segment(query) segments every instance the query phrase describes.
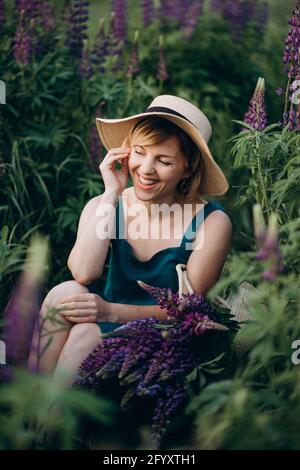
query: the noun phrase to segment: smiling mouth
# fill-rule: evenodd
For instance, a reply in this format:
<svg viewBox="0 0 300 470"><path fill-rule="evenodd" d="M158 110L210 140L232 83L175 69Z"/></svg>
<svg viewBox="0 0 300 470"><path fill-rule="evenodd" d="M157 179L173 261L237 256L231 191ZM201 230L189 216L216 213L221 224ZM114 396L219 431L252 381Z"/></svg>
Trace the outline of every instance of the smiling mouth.
<svg viewBox="0 0 300 470"><path fill-rule="evenodd" d="M139 185L143 187L151 187L153 186L159 182L159 180L155 179L145 178L138 174L137 173L138 181Z"/></svg>

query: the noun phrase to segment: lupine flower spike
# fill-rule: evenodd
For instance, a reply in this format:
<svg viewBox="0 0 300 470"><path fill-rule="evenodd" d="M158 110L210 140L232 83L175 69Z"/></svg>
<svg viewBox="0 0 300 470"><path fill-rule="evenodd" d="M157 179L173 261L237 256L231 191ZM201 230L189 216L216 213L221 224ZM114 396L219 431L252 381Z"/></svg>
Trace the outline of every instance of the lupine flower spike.
<svg viewBox="0 0 300 470"><path fill-rule="evenodd" d="M108 44L104 29L104 20L102 17L99 22L99 26L91 54L91 60L95 72L100 74L104 72L105 68L104 66L106 57L108 52L107 50Z"/></svg>
<svg viewBox="0 0 300 470"><path fill-rule="evenodd" d="M249 104L249 106L244 118L244 122L250 125L257 130L263 130L267 125L267 117L264 98L265 92L265 83L264 79L260 77L258 80L255 90ZM244 132L248 130L247 128L243 128Z"/></svg>
<svg viewBox="0 0 300 470"><path fill-rule="evenodd" d="M283 125L285 126L289 123L289 130L293 131L296 130L300 130L300 104L296 103L293 103L293 96L295 91L300 88L296 80L300 80L300 0L298 0L289 23L291 27L285 40L285 50L283 56L283 61L285 72L287 73L288 79L285 96L285 107L283 117Z"/></svg>
<svg viewBox="0 0 300 470"><path fill-rule="evenodd" d="M128 65L127 72L127 77L131 77L137 75L140 71L139 59L138 54L138 41L139 33L140 32L136 31L134 37L132 49L131 54Z"/></svg>
<svg viewBox="0 0 300 470"><path fill-rule="evenodd" d="M4 331L8 362L15 365L24 365L27 361L32 338L34 325L38 318L40 304L39 291L46 272L45 266L47 266L48 248L48 241L36 235L32 240L28 250L27 258L24 267L23 271L11 296L4 313L5 325Z"/></svg>
<svg viewBox="0 0 300 470"><path fill-rule="evenodd" d="M20 14L19 22L13 42L13 55L15 60L19 63L24 65L28 65L31 61L32 46L30 37L25 27L25 22L24 18L25 12L23 9Z"/></svg>
<svg viewBox="0 0 300 470"><path fill-rule="evenodd" d="M89 9L88 11L89 1L77 0L71 4L71 8L68 20L69 22L67 39L66 40L66 45L69 49L70 53L73 57L81 58L83 48L84 40L88 38L86 32L88 28L87 24L89 16Z"/></svg>

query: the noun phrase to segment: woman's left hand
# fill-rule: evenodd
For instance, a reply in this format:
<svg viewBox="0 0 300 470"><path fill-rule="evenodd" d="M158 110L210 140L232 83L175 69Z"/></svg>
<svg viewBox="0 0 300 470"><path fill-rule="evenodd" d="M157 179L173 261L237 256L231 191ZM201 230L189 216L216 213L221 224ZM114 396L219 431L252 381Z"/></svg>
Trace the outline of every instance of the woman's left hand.
<svg viewBox="0 0 300 470"><path fill-rule="evenodd" d="M59 303L55 307L59 309L59 313L65 317L68 320L75 323L81 323L103 321L110 321L109 302L105 301L100 295L92 293L85 293L83 294L78 294L61 299Z"/></svg>

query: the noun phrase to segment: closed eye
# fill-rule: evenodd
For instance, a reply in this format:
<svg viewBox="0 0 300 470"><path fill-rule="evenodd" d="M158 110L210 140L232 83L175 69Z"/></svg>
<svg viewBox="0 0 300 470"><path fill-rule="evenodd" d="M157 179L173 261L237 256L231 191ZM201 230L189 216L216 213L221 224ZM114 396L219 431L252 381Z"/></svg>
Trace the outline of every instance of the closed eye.
<svg viewBox="0 0 300 470"><path fill-rule="evenodd" d="M172 165L172 164L168 162L164 162L160 160L160 162L167 166ZM135 152L135 153L139 155L144 155L142 153L137 151L136 149Z"/></svg>

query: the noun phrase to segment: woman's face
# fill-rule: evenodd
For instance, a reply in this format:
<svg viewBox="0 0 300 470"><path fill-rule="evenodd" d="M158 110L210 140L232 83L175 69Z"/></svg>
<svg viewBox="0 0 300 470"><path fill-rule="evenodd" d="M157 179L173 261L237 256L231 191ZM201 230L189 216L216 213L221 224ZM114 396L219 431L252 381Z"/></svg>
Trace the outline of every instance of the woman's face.
<svg viewBox="0 0 300 470"><path fill-rule="evenodd" d="M157 200L175 197L177 183L185 176L185 171L187 164L186 160L181 152L178 140L175 136L171 137L158 144L148 145L143 145L143 143L137 141L132 144L132 150L129 156L128 164L136 195L139 199L146 200Z"/></svg>

